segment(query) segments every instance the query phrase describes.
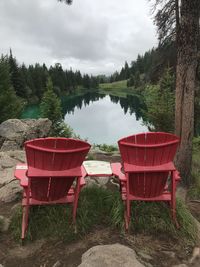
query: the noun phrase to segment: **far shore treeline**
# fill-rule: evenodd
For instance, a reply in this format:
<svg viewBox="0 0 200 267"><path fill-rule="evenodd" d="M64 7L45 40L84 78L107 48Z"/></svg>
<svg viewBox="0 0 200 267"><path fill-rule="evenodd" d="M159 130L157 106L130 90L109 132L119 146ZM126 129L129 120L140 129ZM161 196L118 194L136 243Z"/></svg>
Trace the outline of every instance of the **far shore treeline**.
<svg viewBox="0 0 200 267"><path fill-rule="evenodd" d="M123 81L120 91L125 90L128 99L132 94L138 96L138 101L143 103L141 113L145 122L149 127L153 125L155 130L173 132L174 128L175 83L176 51L174 42L170 42L152 49L144 53L144 55L138 55L137 58L130 63L125 62L124 66L118 71L109 76L104 75L90 76L87 74L83 74L79 71L68 70L64 70L61 64L57 63L53 66L48 67L43 63L42 65L38 63L31 65L19 64L17 59L13 55L11 49L9 55L2 55L0 61L0 123L9 118L19 118L23 109L27 105L40 104L47 89L47 80L50 78L52 82L52 89L54 94L59 98L71 94L76 95L80 92L92 91L99 92L103 88L105 83L114 88L119 81ZM199 90L196 93L195 109L197 114L200 109L199 100ZM200 125L199 120L195 114L195 133L199 132ZM119 91L119 88L114 91ZM106 93L105 89L103 92Z"/></svg>

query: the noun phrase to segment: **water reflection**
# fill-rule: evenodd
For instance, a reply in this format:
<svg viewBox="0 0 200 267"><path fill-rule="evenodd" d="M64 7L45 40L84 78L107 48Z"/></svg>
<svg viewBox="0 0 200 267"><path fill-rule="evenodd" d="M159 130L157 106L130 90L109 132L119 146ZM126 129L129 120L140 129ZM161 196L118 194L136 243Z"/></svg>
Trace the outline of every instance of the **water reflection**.
<svg viewBox="0 0 200 267"><path fill-rule="evenodd" d="M62 102L63 114L69 113L68 114L74 113L75 108L82 109L83 105L85 107L96 101L98 101L106 97L106 95L93 92L91 92L85 94L84 95L74 96L73 95L62 98ZM143 117L142 116L142 109L144 108L144 104L137 95L128 95L127 98L121 98L117 96L115 96L109 95L110 99L110 101L116 104L120 104L120 105L124 112L124 114L128 114L127 113L131 114L135 113L136 117L137 121L138 120Z"/></svg>
<svg viewBox="0 0 200 267"><path fill-rule="evenodd" d="M136 118L138 121L141 117L142 119L142 109L144 105L144 103L142 103L139 97L135 95L128 95L127 98L120 98L116 96L110 96L110 98L112 102L117 104L119 103L124 112L124 114L127 114L127 111L130 115L134 113L136 117Z"/></svg>
<svg viewBox="0 0 200 267"><path fill-rule="evenodd" d="M88 93L83 96L72 97L68 98L62 99L63 109L65 116L65 120L74 130L78 134L83 138L88 138L89 142L93 143L97 143L116 144L118 139L124 136L141 132L148 131L147 127L143 125L141 110L141 105L140 101L137 97L133 96L129 96L125 99L126 98L120 98L115 96L101 95L97 93Z"/></svg>
<svg viewBox="0 0 200 267"><path fill-rule="evenodd" d="M101 96L100 94L93 92L89 92L83 95L80 95L76 96L72 95L65 97L61 98L63 111L64 114L69 113L69 114L74 113L75 108L80 109L82 109L83 104L84 106L85 107L91 103L99 100L104 98L106 96L102 94Z"/></svg>

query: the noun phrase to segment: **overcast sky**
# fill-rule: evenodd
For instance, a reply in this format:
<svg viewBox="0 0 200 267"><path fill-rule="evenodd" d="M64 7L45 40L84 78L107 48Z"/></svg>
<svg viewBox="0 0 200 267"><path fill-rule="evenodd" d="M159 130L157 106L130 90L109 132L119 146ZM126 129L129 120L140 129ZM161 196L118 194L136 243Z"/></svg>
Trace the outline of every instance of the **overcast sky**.
<svg viewBox="0 0 200 267"><path fill-rule="evenodd" d="M45 62L49 66L57 62L61 63L64 69L72 67L74 70L79 69L81 72L91 74L109 74L116 70L120 69L126 60L129 63L137 57L138 53L142 54L157 44L156 31L150 12L150 3L146 0L74 0L73 5L68 6L55 0L0 0L0 53L7 54L11 48L19 63L32 64L37 62L41 63Z"/></svg>

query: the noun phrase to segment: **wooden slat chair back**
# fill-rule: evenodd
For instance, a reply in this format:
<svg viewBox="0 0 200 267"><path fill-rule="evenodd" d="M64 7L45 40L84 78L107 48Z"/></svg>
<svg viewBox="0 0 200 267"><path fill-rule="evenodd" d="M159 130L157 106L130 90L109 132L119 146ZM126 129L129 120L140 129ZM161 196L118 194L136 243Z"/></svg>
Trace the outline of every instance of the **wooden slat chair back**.
<svg viewBox="0 0 200 267"><path fill-rule="evenodd" d="M88 143L81 140L77 140L70 138L40 138L25 142L25 148L27 160L27 164L19 164L16 168L15 173L15 177L20 180L20 184L24 189L22 204L23 208L22 229L22 239L24 239L28 224L29 207L32 205L37 205L58 204L73 203L73 221L75 224L76 218L76 213L79 195L81 188L85 183L83 178L87 175L82 164L91 146Z"/></svg>
<svg viewBox="0 0 200 267"><path fill-rule="evenodd" d="M179 138L173 134L160 132L152 132L150 133L143 133L126 137L118 141L118 143L122 160L122 166L118 163L112 164L113 173L119 177L120 181L122 198L126 203L126 209L125 216L126 228L128 228L130 217L130 201L134 200L149 201L169 201L171 206L173 219L176 220L175 201L175 194L177 182L181 179L174 166L173 161L179 142ZM171 179L171 189L167 190L167 184L169 179Z"/></svg>
<svg viewBox="0 0 200 267"><path fill-rule="evenodd" d="M146 199L150 198L154 198L161 195L163 192L167 182L167 180L169 176L169 172L151 172L149 173L129 173L128 177L129 181L129 194L136 197Z"/></svg>
<svg viewBox="0 0 200 267"><path fill-rule="evenodd" d="M25 148L27 159L28 168L31 168L36 171L40 170L45 171L52 171L53 176L39 177L30 177L29 175L31 194L32 198L42 201L54 201L61 198L65 196L71 187L76 177L75 176L71 177L70 176L62 177L56 176L56 172L68 170L75 168L80 167L85 157L88 152L90 147L87 143L80 140L69 139L63 138L41 138L25 142Z"/></svg>
<svg viewBox="0 0 200 267"><path fill-rule="evenodd" d="M71 169L80 166L89 150L90 145L83 141L70 138L41 138L25 142L25 149L27 158L27 162L28 166L44 170L55 171L59 171Z"/></svg>
<svg viewBox="0 0 200 267"><path fill-rule="evenodd" d="M42 177L42 180L39 176L38 178L29 178L30 180L31 197L36 200L41 201L47 201L45 202L55 201L60 199L66 196L73 183L75 179L75 177L54 177L46 178Z"/></svg>
<svg viewBox="0 0 200 267"><path fill-rule="evenodd" d="M122 139L118 141L118 143L122 159L123 162L135 165L148 166L152 166L164 164L172 161L175 155L179 141L178 137L174 135L167 133L144 133L131 136Z"/></svg>

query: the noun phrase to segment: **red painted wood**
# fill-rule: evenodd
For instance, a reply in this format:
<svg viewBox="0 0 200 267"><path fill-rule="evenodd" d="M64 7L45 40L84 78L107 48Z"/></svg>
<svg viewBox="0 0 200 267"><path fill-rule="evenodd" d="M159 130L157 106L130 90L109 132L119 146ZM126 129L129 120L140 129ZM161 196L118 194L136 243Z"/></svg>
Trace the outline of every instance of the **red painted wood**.
<svg viewBox="0 0 200 267"><path fill-rule="evenodd" d="M27 156L27 160L28 166L40 169L52 171L74 168L81 165L84 159L90 148L89 144L83 141L79 140L63 138L42 138L40 139L33 140L25 142L25 148Z"/></svg>
<svg viewBox="0 0 200 267"><path fill-rule="evenodd" d="M175 167L173 162L169 162L161 165L150 166L146 166L136 165L125 163L124 164L124 168L125 172L138 172L136 173L145 172L154 172L171 171L175 170Z"/></svg>
<svg viewBox="0 0 200 267"><path fill-rule="evenodd" d="M33 198L37 200L43 201L47 201L47 195L48 191L49 181L50 178L43 179L39 179L39 177L37 178L31 178L30 181L30 190L32 197Z"/></svg>
<svg viewBox="0 0 200 267"><path fill-rule="evenodd" d="M81 187L85 184L84 179L86 175L84 168L81 165L91 146L85 141L66 138L39 138L41 139L36 139L25 142L25 148L27 159L28 170L24 170L16 169L15 174L16 178L20 180L20 184L24 189L24 197L22 203L23 207L22 232L22 238L24 238L28 223L29 205L43 205L61 203L74 202L73 209L73 222L75 222L77 205L78 203L78 197ZM76 190L73 190L72 186L76 186ZM76 185L72 184L76 179Z"/></svg>
<svg viewBox="0 0 200 267"><path fill-rule="evenodd" d="M172 216L175 221L175 196L176 186L180 178L180 177L174 166L173 161L179 142L179 138L172 134L160 132L154 132L152 133L144 133L130 136L120 139L118 142L125 174L122 177L120 166L111 164L114 174L119 177L121 185L121 193L122 199L126 201L125 222L127 228L130 220L130 200L157 201L169 201L173 211ZM169 192L167 182L169 178L171 179L172 188Z"/></svg>
<svg viewBox="0 0 200 267"><path fill-rule="evenodd" d="M73 178L75 177L52 177L49 185L48 198L49 201L53 201L58 200L66 196L66 191L67 193L70 189L75 179Z"/></svg>
<svg viewBox="0 0 200 267"><path fill-rule="evenodd" d="M81 176L81 167L78 167L67 170L55 171L51 171L45 170L29 167L27 173L28 176L31 177L38 177L42 178L49 177L57 177L72 176Z"/></svg>
<svg viewBox="0 0 200 267"><path fill-rule="evenodd" d="M166 163L173 160L179 142L179 138L174 135L166 133L144 133L120 139L118 142L119 147L123 162L125 162L130 164L147 166L158 165Z"/></svg>

